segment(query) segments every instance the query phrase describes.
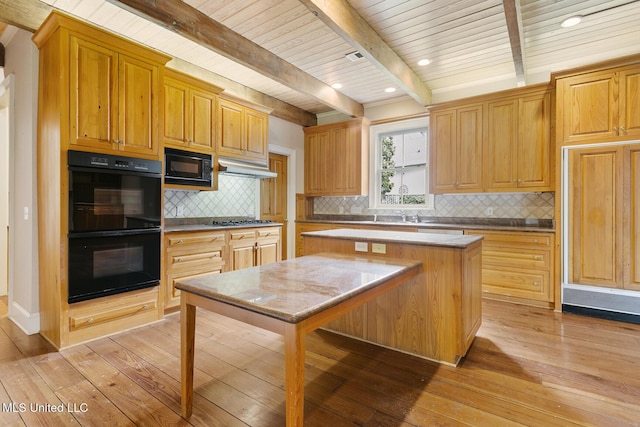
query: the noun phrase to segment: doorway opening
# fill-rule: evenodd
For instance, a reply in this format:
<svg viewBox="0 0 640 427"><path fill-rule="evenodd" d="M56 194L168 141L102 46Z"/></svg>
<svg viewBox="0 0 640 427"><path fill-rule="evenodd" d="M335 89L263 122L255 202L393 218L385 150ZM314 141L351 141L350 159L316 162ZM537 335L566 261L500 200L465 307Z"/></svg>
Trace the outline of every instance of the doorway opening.
<svg viewBox="0 0 640 427"><path fill-rule="evenodd" d="M11 108L12 102L11 91L13 79L12 74L0 82L0 317L6 316L8 311L9 271L9 259L10 255L9 250L10 224L9 220L10 212L10 202L9 198L10 190L10 165L11 115L12 113Z"/></svg>

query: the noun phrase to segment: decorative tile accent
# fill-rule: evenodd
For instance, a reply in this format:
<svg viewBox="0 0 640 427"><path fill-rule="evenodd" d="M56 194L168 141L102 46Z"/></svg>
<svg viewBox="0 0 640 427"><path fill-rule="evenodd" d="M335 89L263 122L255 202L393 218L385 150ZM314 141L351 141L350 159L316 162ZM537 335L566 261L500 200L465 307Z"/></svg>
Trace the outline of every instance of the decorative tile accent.
<svg viewBox="0 0 640 427"><path fill-rule="evenodd" d="M487 194L451 194L435 196L435 210L400 209L392 212L398 214L414 215L418 214L422 217L462 217L485 218L511 218L554 219L554 193L489 193ZM314 199L314 214L370 214L387 215L392 213L388 210L370 209L368 197L320 197ZM489 214L492 209L494 214Z"/></svg>
<svg viewBox="0 0 640 427"><path fill-rule="evenodd" d="M255 206L258 195L255 179L234 176L218 175L218 191L201 191L165 190L164 197L164 218L220 217L256 217ZM182 211L182 215L178 215L179 207Z"/></svg>

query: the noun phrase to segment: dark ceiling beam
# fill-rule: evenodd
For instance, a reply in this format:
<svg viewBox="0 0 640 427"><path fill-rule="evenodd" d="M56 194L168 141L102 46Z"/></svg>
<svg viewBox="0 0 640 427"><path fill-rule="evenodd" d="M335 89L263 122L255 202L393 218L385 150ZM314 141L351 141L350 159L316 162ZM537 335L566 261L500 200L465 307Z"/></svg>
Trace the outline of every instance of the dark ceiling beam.
<svg viewBox="0 0 640 427"><path fill-rule="evenodd" d="M346 0L298 0L303 4L322 21L345 40L393 81L415 100L422 105L426 106L432 103L431 91L428 87L420 78L357 12Z"/></svg>
<svg viewBox="0 0 640 427"><path fill-rule="evenodd" d="M330 86L290 64L281 58L228 28L180 0L108 0L113 3L124 7L136 14L151 20L230 59L264 75L290 88L313 97L331 108L353 117L364 117L364 108L361 104L337 91Z"/></svg>
<svg viewBox="0 0 640 427"><path fill-rule="evenodd" d="M36 30L54 8L39 0L0 0L0 21L13 26L32 32Z"/></svg>
<svg viewBox="0 0 640 427"><path fill-rule="evenodd" d="M504 9L508 33L510 41L513 60L516 76L518 86L522 86L526 85L526 74L524 48L524 43L523 30L519 0L503 0Z"/></svg>

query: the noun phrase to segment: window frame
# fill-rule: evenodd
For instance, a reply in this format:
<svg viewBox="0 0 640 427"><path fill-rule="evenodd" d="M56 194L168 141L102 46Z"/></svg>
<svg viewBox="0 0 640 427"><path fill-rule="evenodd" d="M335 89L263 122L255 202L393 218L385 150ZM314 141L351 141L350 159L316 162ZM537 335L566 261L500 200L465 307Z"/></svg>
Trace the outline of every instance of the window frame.
<svg viewBox="0 0 640 427"><path fill-rule="evenodd" d="M379 210L392 210L396 211L407 210L412 210L431 211L435 209L433 194L428 193L429 187L430 162L429 159L429 116L413 118L378 124L375 124L370 127L370 156L369 179L369 208ZM419 129L424 128L427 133L425 175L425 203L418 205L389 205L381 203L381 192L380 192L382 169L381 165L382 159L381 135Z"/></svg>

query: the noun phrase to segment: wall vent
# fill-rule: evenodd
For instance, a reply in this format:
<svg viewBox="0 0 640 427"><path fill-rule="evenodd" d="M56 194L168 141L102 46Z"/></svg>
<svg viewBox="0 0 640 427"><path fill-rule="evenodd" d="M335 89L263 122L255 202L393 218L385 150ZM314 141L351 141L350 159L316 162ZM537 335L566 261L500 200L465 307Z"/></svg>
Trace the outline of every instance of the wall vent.
<svg viewBox="0 0 640 427"><path fill-rule="evenodd" d="M353 62L357 61L365 57L363 55L359 52L355 51L345 55L346 58Z"/></svg>

